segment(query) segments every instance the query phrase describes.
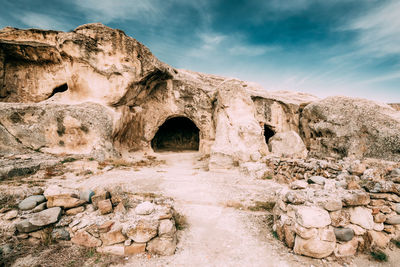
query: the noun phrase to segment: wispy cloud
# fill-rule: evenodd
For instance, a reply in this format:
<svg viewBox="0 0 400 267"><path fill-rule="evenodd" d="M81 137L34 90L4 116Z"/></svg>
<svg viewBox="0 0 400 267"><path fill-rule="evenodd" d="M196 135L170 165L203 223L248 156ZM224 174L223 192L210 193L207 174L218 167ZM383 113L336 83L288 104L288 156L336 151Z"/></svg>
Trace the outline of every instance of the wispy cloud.
<svg viewBox="0 0 400 267"><path fill-rule="evenodd" d="M13 16L20 21L28 27L33 28L47 29L58 30L69 30L70 26L70 24L66 22L61 19L55 19L54 17L47 15L39 13L26 11L26 12L19 13L17 17L17 15Z"/></svg>
<svg viewBox="0 0 400 267"><path fill-rule="evenodd" d="M73 3L80 8L81 11L91 20L96 21L100 21L104 23L108 23L115 20L117 21L132 20L144 20L148 22L155 19L159 18L160 14L162 11L163 2L159 0L148 0L144 1L140 0L115 0L111 1L107 0L87 0L83 1L79 0L74 0Z"/></svg>
<svg viewBox="0 0 400 267"><path fill-rule="evenodd" d="M204 49L209 50L214 49L228 36L222 35L224 34L212 33L200 33L199 36L202 42L201 48Z"/></svg>
<svg viewBox="0 0 400 267"><path fill-rule="evenodd" d="M384 56L392 54L400 54L400 15L399 17L400 3L398 0L391 0L372 10L366 14L354 20L348 25L347 29L359 31L358 43L364 53L371 53L370 56Z"/></svg>
<svg viewBox="0 0 400 267"><path fill-rule="evenodd" d="M249 57L260 56L266 54L266 53L279 50L279 47L275 46L261 45L249 45L244 44L240 45L235 45L227 50L231 53L230 54L237 56L251 56Z"/></svg>

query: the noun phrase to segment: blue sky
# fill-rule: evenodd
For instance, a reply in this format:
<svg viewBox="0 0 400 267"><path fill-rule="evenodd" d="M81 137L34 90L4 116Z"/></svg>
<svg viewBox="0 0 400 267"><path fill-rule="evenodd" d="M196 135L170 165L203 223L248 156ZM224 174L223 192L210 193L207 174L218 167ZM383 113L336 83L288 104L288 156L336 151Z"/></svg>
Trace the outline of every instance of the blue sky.
<svg viewBox="0 0 400 267"><path fill-rule="evenodd" d="M287 90L307 92L322 97L333 95L344 95L368 98L386 102L400 102L400 0L247 0L243 1L203 0L192 1L184 0L48 0L0 0L0 27L11 26L22 28L41 28L68 31L82 24L94 22L100 22L114 28L122 29L128 34L149 47L158 58L174 67L238 78L259 83L267 90Z"/></svg>

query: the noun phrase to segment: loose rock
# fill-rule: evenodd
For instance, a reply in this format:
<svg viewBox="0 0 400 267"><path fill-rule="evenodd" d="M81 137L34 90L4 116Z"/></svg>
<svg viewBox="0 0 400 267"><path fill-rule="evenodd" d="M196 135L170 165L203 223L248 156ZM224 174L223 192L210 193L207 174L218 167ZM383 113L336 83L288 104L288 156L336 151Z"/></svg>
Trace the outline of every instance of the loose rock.
<svg viewBox="0 0 400 267"><path fill-rule="evenodd" d="M136 242L140 243L144 243L147 242L157 235L158 231L159 222L155 220L145 219L140 219L135 226L130 227L127 231L127 236L129 237Z"/></svg>
<svg viewBox="0 0 400 267"><path fill-rule="evenodd" d="M73 243L79 245L89 247L97 247L101 246L102 242L98 239L94 237L85 231L81 231L76 233L75 234L71 240Z"/></svg>
<svg viewBox="0 0 400 267"><path fill-rule="evenodd" d="M341 241L350 241L354 236L354 231L350 228L335 228L334 231L336 238Z"/></svg>
<svg viewBox="0 0 400 267"><path fill-rule="evenodd" d="M154 204L147 201L138 205L135 209L135 213L139 215L147 215L151 214L154 210Z"/></svg>

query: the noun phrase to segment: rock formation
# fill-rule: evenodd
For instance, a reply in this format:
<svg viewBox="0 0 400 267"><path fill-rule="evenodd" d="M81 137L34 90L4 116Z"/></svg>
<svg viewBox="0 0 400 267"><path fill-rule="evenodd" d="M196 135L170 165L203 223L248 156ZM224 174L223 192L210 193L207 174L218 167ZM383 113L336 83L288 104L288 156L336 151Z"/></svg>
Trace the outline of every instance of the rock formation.
<svg viewBox="0 0 400 267"><path fill-rule="evenodd" d="M197 149L205 155L210 155L210 168L226 168L257 160L270 153L268 145L274 154L294 157L307 155L303 141L310 155L318 157L370 157L394 160L400 159L400 113L390 106L360 99L333 97L323 100L307 94L286 92L269 92L254 84L238 80L173 68L161 62L144 46L121 31L112 29L100 24L87 24L68 32L48 31L31 29L23 30L7 27L0 31L0 102L0 114L1 155L15 151L32 150L57 154L83 154L101 158L113 157L124 151L148 151L169 147ZM188 118L194 125L182 123L173 122L173 118ZM290 154L285 144L294 144L297 150ZM279 137L271 138L277 132Z"/></svg>

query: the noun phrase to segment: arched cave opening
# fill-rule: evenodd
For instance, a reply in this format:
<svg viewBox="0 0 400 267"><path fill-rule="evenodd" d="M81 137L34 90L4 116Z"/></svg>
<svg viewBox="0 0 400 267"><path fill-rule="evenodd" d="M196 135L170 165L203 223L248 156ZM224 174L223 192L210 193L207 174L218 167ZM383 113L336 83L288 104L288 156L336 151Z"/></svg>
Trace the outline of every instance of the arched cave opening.
<svg viewBox="0 0 400 267"><path fill-rule="evenodd" d="M175 117L167 120L159 128L152 141L151 140L151 145L154 151L173 151L194 150L199 151L199 130L197 126L189 119L185 117Z"/></svg>
<svg viewBox="0 0 400 267"><path fill-rule="evenodd" d="M269 141L271 137L273 137L275 135L275 131L269 126L265 124L264 125L264 135L266 144L268 144Z"/></svg>
<svg viewBox="0 0 400 267"><path fill-rule="evenodd" d="M51 94L48 98L48 99L54 96L55 94L67 91L68 89L68 87L67 83L65 83L61 85L54 88Z"/></svg>

